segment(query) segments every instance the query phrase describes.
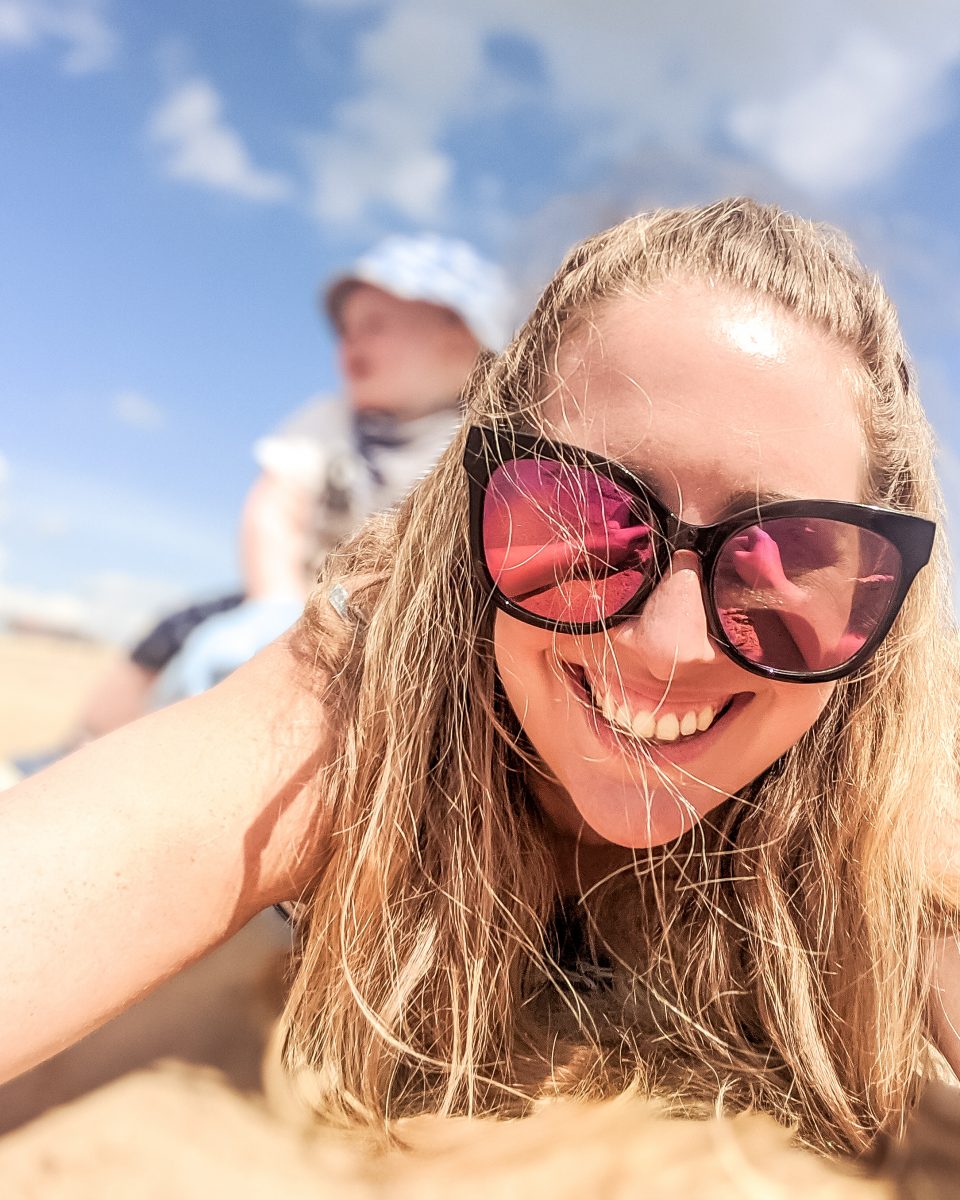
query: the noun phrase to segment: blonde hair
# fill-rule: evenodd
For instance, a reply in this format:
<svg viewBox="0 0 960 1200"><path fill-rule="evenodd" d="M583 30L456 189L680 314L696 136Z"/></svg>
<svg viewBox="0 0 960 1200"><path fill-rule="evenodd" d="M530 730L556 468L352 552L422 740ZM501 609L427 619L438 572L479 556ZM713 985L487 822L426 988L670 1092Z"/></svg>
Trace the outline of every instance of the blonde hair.
<svg viewBox="0 0 960 1200"><path fill-rule="evenodd" d="M894 628L866 670L839 684L818 722L784 757L678 844L652 851L590 899L590 938L614 960L610 987L577 990L552 960L549 926L559 890L538 809L525 782L529 750L497 686L490 644L490 612L470 567L462 436L395 515L376 518L328 561L299 631L303 658L341 722L337 748L316 782L336 823L328 858L305 901L299 962L288 1005L286 1055L311 1103L329 1119L378 1127L413 1112L519 1114L548 1094L603 1096L630 1089L663 1096L682 1111L761 1109L796 1127L802 1139L822 1149L860 1149L880 1130L897 1130L924 1073L931 932L953 900L933 896L928 852L955 785L955 661L943 549L918 577ZM698 278L730 285L768 299L852 350L862 367L861 400L871 502L940 517L930 433L919 404L893 306L840 234L744 198L704 207L642 214L575 247L507 351L478 365L465 392L470 421L535 429L563 336L603 302L672 279ZM327 590L339 578L351 580L353 623L345 625L326 602Z"/></svg>

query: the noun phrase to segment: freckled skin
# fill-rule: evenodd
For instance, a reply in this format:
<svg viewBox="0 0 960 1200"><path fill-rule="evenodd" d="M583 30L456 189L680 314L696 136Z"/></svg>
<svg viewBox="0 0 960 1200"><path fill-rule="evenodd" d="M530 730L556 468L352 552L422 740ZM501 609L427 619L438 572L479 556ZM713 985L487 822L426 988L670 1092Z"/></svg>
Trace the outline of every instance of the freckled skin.
<svg viewBox="0 0 960 1200"><path fill-rule="evenodd" d="M545 434L615 459L641 463L664 503L691 523L706 524L718 519L729 496L769 491L797 497L857 501L861 498L864 451L852 384L858 366L851 353L774 306L736 291L688 282L664 285L650 296L620 298L602 308L589 331L570 339L560 354L561 383L545 414ZM718 804L762 773L815 723L835 686L772 682L744 671L716 649L707 633L696 555L682 551L639 615L603 634L580 637L552 634L498 612L494 635L497 664L507 696L544 764L544 777L534 781L535 792L560 838L635 848L661 844L677 837ZM671 762L669 747L651 749L647 759L602 740L559 663L582 665L588 677L615 686L618 681L643 697L696 707L719 696L740 698L704 750L682 764Z"/></svg>

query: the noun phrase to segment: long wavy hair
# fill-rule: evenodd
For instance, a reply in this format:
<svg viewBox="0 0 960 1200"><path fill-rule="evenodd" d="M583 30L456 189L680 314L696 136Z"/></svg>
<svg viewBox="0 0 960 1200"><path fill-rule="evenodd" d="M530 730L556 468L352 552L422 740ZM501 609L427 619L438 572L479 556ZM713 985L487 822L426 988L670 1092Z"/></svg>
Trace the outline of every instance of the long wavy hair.
<svg viewBox="0 0 960 1200"><path fill-rule="evenodd" d="M394 515L376 517L327 561L296 638L305 673L321 691L336 724L336 746L315 782L334 827L322 867L301 902L299 955L285 1018L285 1056L301 1094L326 1119L381 1130L410 1113L519 1115L548 1095L604 1096L630 1089L663 1097L683 1113L761 1109L794 1126L802 1140L824 1150L859 1150L881 1130L898 1131L926 1069L931 934L956 911L956 895L931 870L930 849L953 803L956 780L956 657L942 539L869 667L839 684L815 726L759 778L672 845L643 852L584 901L589 939L613 964L604 987L579 987L557 966L550 925L560 890L541 815L527 782L532 753L498 687L491 646L491 611L470 566L461 437ZM853 352L861 367L857 388L869 468L866 501L941 517L931 441L892 304L841 234L749 199L732 199L701 208L658 211L633 218L574 247L508 350L478 363L464 394L470 421L536 430L563 338L600 305L671 279L702 278L766 298ZM340 579L350 588L350 619L338 617L326 596Z"/></svg>

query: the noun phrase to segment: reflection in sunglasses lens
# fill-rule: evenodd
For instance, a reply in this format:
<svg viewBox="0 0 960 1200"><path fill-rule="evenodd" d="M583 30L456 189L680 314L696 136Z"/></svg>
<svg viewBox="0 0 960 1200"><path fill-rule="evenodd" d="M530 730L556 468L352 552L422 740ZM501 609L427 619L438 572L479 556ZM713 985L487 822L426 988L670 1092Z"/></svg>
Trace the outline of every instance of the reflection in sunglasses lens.
<svg viewBox="0 0 960 1200"><path fill-rule="evenodd" d="M901 561L898 549L883 536L844 522L823 518L796 517L776 519L742 529L726 541L716 562L711 587L721 627L737 651L752 663L787 671L805 672L828 671L848 663L862 648L885 619L896 596L901 572Z"/></svg>
<svg viewBox="0 0 960 1200"><path fill-rule="evenodd" d="M517 459L496 467L487 485L483 514L483 543L487 567L500 592L527 612L550 620L586 624L617 614L641 590L648 590L655 568L650 516L639 512L637 499L607 477L587 467L543 459Z"/></svg>

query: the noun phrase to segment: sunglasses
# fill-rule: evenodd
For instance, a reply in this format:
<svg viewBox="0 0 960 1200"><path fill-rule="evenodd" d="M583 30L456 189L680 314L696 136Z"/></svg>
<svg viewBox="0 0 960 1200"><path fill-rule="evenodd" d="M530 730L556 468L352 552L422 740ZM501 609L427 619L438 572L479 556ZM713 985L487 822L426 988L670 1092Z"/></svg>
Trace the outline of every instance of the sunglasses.
<svg viewBox="0 0 960 1200"><path fill-rule="evenodd" d="M476 426L469 430L463 462L469 479L471 552L481 583L499 609L529 624L567 634L594 634L637 614L680 550L692 550L700 557L703 600L710 637L731 660L756 675L795 682L825 682L849 675L867 660L888 632L918 571L929 561L936 525L923 517L867 505L821 500L790 500L761 503L715 524L700 526L681 521L629 468L579 448L517 433Z"/></svg>

